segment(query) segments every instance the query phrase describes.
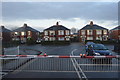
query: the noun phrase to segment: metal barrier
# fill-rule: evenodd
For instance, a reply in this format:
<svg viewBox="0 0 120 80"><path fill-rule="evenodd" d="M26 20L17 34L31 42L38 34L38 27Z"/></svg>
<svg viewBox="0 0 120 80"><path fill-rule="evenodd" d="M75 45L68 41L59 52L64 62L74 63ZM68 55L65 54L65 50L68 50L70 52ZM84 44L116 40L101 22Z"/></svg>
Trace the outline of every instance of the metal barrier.
<svg viewBox="0 0 120 80"><path fill-rule="evenodd" d="M19 55L20 51L19 48L19 46L16 47L4 48L4 54L6 55ZM8 53L9 53L10 54L8 54Z"/></svg>
<svg viewBox="0 0 120 80"><path fill-rule="evenodd" d="M0 55L1 56L0 59L2 59L2 64L3 68L2 71L25 71L30 72L28 71L35 72L76 72L79 78L83 78L87 79L86 74L85 76L85 72L118 72L119 70L118 68L120 67L119 62L119 60L120 56L116 55L118 56L84 56L86 55L79 56L75 56L72 54L69 56L64 56L52 55L48 55L44 54L46 55Z"/></svg>

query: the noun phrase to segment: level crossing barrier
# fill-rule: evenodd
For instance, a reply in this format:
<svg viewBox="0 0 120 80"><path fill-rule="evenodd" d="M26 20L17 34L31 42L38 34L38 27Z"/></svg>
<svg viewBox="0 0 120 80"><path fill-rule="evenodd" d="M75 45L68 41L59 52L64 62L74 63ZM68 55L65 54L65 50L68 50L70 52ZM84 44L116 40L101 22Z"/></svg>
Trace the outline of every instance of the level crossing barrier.
<svg viewBox="0 0 120 80"><path fill-rule="evenodd" d="M119 66L120 60L120 55L110 56L86 56L85 54L81 54L78 56L76 56L72 54L69 56L50 55L45 54L43 55L0 55L0 59L2 60L2 71L12 71L10 72L17 71L34 72L73 72L77 73L77 74L80 79L83 78L87 79L87 76L84 74L87 72L119 72L119 70L120 64ZM7 62L5 61L8 60Z"/></svg>

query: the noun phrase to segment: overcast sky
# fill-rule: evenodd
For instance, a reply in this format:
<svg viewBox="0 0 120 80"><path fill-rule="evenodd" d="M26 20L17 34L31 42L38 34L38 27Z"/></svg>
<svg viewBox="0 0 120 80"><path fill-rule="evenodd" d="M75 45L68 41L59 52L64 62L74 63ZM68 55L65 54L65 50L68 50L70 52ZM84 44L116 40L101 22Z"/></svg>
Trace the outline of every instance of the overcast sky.
<svg viewBox="0 0 120 80"><path fill-rule="evenodd" d="M59 24L63 25L69 28L76 27L74 28L80 29L86 25L92 20L95 23L93 24L97 24L106 28L111 29L117 26L118 24L118 2L114 2L110 1L112 2L2 2L2 25L3 25L10 29L11 28L16 27L20 27L25 23L26 23L30 26L41 31L46 28L56 24L57 21L61 21L60 22Z"/></svg>

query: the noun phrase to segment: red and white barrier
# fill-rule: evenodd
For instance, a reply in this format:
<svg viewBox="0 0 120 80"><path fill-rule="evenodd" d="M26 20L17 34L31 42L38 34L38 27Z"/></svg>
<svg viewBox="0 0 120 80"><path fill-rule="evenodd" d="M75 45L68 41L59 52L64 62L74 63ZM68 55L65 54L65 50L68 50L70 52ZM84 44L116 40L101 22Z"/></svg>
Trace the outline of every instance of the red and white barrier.
<svg viewBox="0 0 120 80"><path fill-rule="evenodd" d="M63 56L59 55L61 56L57 55L49 55L43 54L45 55L0 55L1 58L10 57L29 57L27 58L32 57L33 58L37 57L40 58L38 57L45 58L45 57L48 58L120 58L120 55L110 56L87 56L84 54L80 54L80 56Z"/></svg>

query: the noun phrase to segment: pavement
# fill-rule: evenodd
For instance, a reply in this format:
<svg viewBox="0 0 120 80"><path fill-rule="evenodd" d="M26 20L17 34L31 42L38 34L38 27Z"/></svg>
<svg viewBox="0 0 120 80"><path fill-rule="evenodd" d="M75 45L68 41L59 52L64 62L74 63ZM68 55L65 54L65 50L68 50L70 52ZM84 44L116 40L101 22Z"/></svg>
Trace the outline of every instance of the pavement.
<svg viewBox="0 0 120 80"><path fill-rule="evenodd" d="M77 63L75 64L69 59L38 59L36 58L30 61L26 64L20 67L19 69L9 73L2 78L7 78L39 78L66 78L71 79L76 78L78 79L81 74L81 70L78 70L78 74L75 68L76 64L81 65L83 61L82 60L84 59L78 60L76 58ZM57 46L53 45L49 46L47 45L43 46L39 44L30 46L22 45L20 47L20 52L24 52L21 54L27 54L25 55L34 54L38 54L38 51L42 51L43 53L47 53L49 55L70 55L73 51L74 55L84 54L85 52L85 45L81 43L72 43L69 45L65 45ZM86 78L107 78L114 79L118 78L119 74L118 69L119 71L119 67L113 66L118 63L119 63L118 60L114 59L112 61L112 66L110 65L105 66L101 65L100 66L96 65L91 67L90 66L86 66L82 65L79 67L81 68L83 73L88 77ZM104 45L107 47L112 51L114 48L114 46L112 45ZM89 60L84 60L88 63L87 64L92 62ZM118 53L112 52L115 55ZM96 68L96 72L95 70Z"/></svg>

